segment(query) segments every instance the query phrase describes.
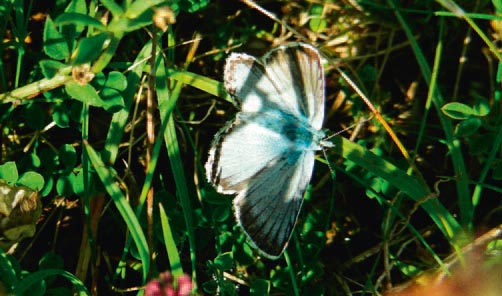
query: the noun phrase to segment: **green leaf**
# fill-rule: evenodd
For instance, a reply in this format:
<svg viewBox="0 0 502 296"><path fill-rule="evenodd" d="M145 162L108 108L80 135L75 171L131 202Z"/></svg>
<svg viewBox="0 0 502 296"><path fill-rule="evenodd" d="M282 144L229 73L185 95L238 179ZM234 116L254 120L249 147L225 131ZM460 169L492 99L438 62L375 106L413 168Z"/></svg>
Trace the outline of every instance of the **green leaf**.
<svg viewBox="0 0 502 296"><path fill-rule="evenodd" d="M68 128L70 125L70 112L64 103L55 103L53 109L52 118L59 128Z"/></svg>
<svg viewBox="0 0 502 296"><path fill-rule="evenodd" d="M249 265L253 264L255 258L253 248L246 242L246 238L244 234L242 234L242 239L243 237L242 243L236 244L232 247L233 257L234 255L235 260L241 264L242 265Z"/></svg>
<svg viewBox="0 0 502 296"><path fill-rule="evenodd" d="M47 282L44 280L39 280L35 282L32 282L30 286L26 289L24 293L20 294L17 294L17 293L14 295L21 295L40 296L45 296L47 291Z"/></svg>
<svg viewBox="0 0 502 296"><path fill-rule="evenodd" d="M71 82L66 83L65 88L66 92L73 98L84 103L86 103L92 106L98 107L102 107L104 104L103 100L99 96L94 88L89 84L81 85L73 81L69 81Z"/></svg>
<svg viewBox="0 0 502 296"><path fill-rule="evenodd" d="M232 233L228 231L221 231L217 239L220 245L223 246L227 245L231 245L233 244L233 240Z"/></svg>
<svg viewBox="0 0 502 296"><path fill-rule="evenodd" d="M74 170L69 174L67 179L71 185L73 193L79 196L82 196L84 192L84 180L83 176L84 176L82 168L79 168ZM94 179L90 177L89 182L92 183Z"/></svg>
<svg viewBox="0 0 502 296"><path fill-rule="evenodd" d="M124 14L124 16L130 19L138 18L141 15L145 12L149 11L153 11L152 10L151 8L163 2L165 2L165 0L150 0L148 1L135 1L129 6L127 10Z"/></svg>
<svg viewBox="0 0 502 296"><path fill-rule="evenodd" d="M327 24L326 20L320 17L313 17L309 22L309 26L312 31L319 33L324 31L325 29L326 31Z"/></svg>
<svg viewBox="0 0 502 296"><path fill-rule="evenodd" d="M213 187L209 186L205 186L201 191L202 195L202 200L206 203L212 204L215 205L231 205L232 203L232 199L227 196L221 194L216 192L216 191Z"/></svg>
<svg viewBox="0 0 502 296"><path fill-rule="evenodd" d="M476 99L473 107L474 111L475 112L477 116L483 117L489 114L491 110L489 102L484 98L481 97Z"/></svg>
<svg viewBox="0 0 502 296"><path fill-rule="evenodd" d="M55 170L59 163L58 158L56 152L52 149L48 147L39 150L38 155L40 159L41 163L41 166L45 174L50 174Z"/></svg>
<svg viewBox="0 0 502 296"><path fill-rule="evenodd" d="M17 164L18 165L26 170L39 169L41 164L41 161L38 155L36 150L33 150L29 153L25 154Z"/></svg>
<svg viewBox="0 0 502 296"><path fill-rule="evenodd" d="M232 269L233 265L233 255L231 252L227 252L219 255L215 258L214 263L217 269L221 271L226 271Z"/></svg>
<svg viewBox="0 0 502 296"><path fill-rule="evenodd" d="M4 287L9 287L15 286L18 280L16 272L16 266L19 265L18 261L16 260L14 256L5 254L3 250L0 249L0 265L2 285Z"/></svg>
<svg viewBox="0 0 502 296"><path fill-rule="evenodd" d="M209 4L209 0L179 0L181 1L177 1L179 6L181 10L186 11L191 13L195 12L204 8Z"/></svg>
<svg viewBox="0 0 502 296"><path fill-rule="evenodd" d="M102 88L99 94L103 101L103 106L105 110L111 113L117 112L121 110L125 107L125 102L121 92L125 90L127 86L127 80L125 76L121 73L117 71L111 71L106 79L105 78L103 73L98 73L92 83L95 85L101 86Z"/></svg>
<svg viewBox="0 0 502 296"><path fill-rule="evenodd" d="M482 123L482 120L476 117L472 117L462 121L458 124L457 125L455 131L455 135L458 137L464 137L469 136L477 132Z"/></svg>
<svg viewBox="0 0 502 296"><path fill-rule="evenodd" d="M441 109L445 115L451 118L456 119L465 119L475 114L474 110L469 106L465 104L456 102L451 102L453 103L448 103L444 105Z"/></svg>
<svg viewBox="0 0 502 296"><path fill-rule="evenodd" d="M502 1L500 0L493 0L490 2L494 5L496 14L501 14L502 12Z"/></svg>
<svg viewBox="0 0 502 296"><path fill-rule="evenodd" d="M4 180L11 185L17 184L16 183L19 177L17 167L15 162L11 161L1 165L0 166L0 179Z"/></svg>
<svg viewBox="0 0 502 296"><path fill-rule="evenodd" d="M71 183L69 179L69 175L62 175L57 179L56 184L56 191L58 195L64 196L68 196L73 194L73 189L71 185Z"/></svg>
<svg viewBox="0 0 502 296"><path fill-rule="evenodd" d="M68 45L64 37L57 29L54 23L49 16L47 18L44 29L43 38L44 42L43 49L46 54L53 59L60 60L67 59L69 56L69 50Z"/></svg>
<svg viewBox="0 0 502 296"><path fill-rule="evenodd" d="M47 252L40 260L38 264L39 268L39 270L49 269L53 268L62 269L64 268L64 262L63 258L59 255L53 252Z"/></svg>
<svg viewBox="0 0 502 296"><path fill-rule="evenodd" d="M101 0L100 2L105 8L111 12L114 17L117 17L123 14L124 12L121 6L114 1L112 0Z"/></svg>
<svg viewBox="0 0 502 296"><path fill-rule="evenodd" d="M270 291L270 282L266 280L262 279L255 279L257 280L253 280L250 286L250 295L269 295Z"/></svg>
<svg viewBox="0 0 502 296"><path fill-rule="evenodd" d="M46 123L46 118L45 113L40 106L40 104L34 103L30 103L25 109L23 113L25 120L26 125L32 129L35 130L39 130L43 129Z"/></svg>
<svg viewBox="0 0 502 296"><path fill-rule="evenodd" d="M88 13L87 10L87 5L86 0L72 0L69 5L68 5L64 11L66 13L76 13L85 15ZM74 39L78 36L81 35L85 27L82 25L68 25L64 27L71 27L70 32L74 34L72 34L67 37Z"/></svg>
<svg viewBox="0 0 502 296"><path fill-rule="evenodd" d="M43 93L43 95L48 102L54 102L63 101L67 96L64 92L62 88L57 88Z"/></svg>
<svg viewBox="0 0 502 296"><path fill-rule="evenodd" d="M134 99L143 69L146 64L151 52L151 42L147 42L139 52L136 57L134 64L137 65L132 71L127 74L128 86L124 93L124 97L126 101L126 107L113 115L112 121L114 124L110 126L105 144L104 150L107 156L106 160L114 164L119 149L119 145L122 140L122 136L130 114L130 105Z"/></svg>
<svg viewBox="0 0 502 296"><path fill-rule="evenodd" d="M481 155L486 153L490 150L493 143L494 138L490 135L483 134L483 135L478 134L474 134L469 137L465 139L469 142L469 154L472 155Z"/></svg>
<svg viewBox="0 0 502 296"><path fill-rule="evenodd" d="M60 159L60 164L64 167L66 171L72 170L75 166L77 162L77 157L75 148L71 145L69 144L65 144L60 147L58 151L59 161Z"/></svg>
<svg viewBox="0 0 502 296"><path fill-rule="evenodd" d="M100 73L96 73L92 81L92 85L96 87L97 89L101 89L105 86L107 78L103 72L98 72Z"/></svg>
<svg viewBox="0 0 502 296"><path fill-rule="evenodd" d="M74 13L87 14L87 7L86 0L72 0L65 10L66 13Z"/></svg>
<svg viewBox="0 0 502 296"><path fill-rule="evenodd" d="M66 67L66 65L60 62L52 60L42 60L39 62L40 68L41 66L41 71L44 76L44 77L49 79L54 77L59 71L62 68Z"/></svg>
<svg viewBox="0 0 502 296"><path fill-rule="evenodd" d="M217 294L219 288L218 283L216 280L211 280L204 282L202 285L203 290L208 294L213 295L213 294Z"/></svg>
<svg viewBox="0 0 502 296"><path fill-rule="evenodd" d="M54 179L51 177L45 181L45 185L43 189L39 192L42 197L48 196L51 192L54 186Z"/></svg>
<svg viewBox="0 0 502 296"><path fill-rule="evenodd" d="M100 21L90 16L85 14L72 12L67 12L69 13L64 13L60 15L56 18L55 23L58 25L65 25L72 24L77 25L94 27L101 30L105 30L106 28Z"/></svg>
<svg viewBox="0 0 502 296"><path fill-rule="evenodd" d="M83 25L79 25L67 24L62 27L61 31L67 40L70 50L70 52L74 52L76 40L80 37L82 33L85 28ZM70 13L74 13L87 14L87 7L86 0L72 0L63 12Z"/></svg>
<svg viewBox="0 0 502 296"><path fill-rule="evenodd" d="M277 266L276 268L271 274L270 281L271 279L272 286L280 286L283 284L282 283L290 281L289 280L289 271L287 267L281 266Z"/></svg>
<svg viewBox="0 0 502 296"><path fill-rule="evenodd" d="M69 280L76 289L76 295L82 296L90 294L83 283L71 273L63 270L57 269L44 269L24 276L22 280L17 283L12 292L13 295L33 295L34 290L31 290L35 287L39 289L39 291L45 291L40 288L37 284L45 282L44 279L49 278L56 276L60 276L65 278Z"/></svg>
<svg viewBox="0 0 502 296"><path fill-rule="evenodd" d="M125 75L120 72L116 71L113 71L109 73L108 78L106 81L105 86L111 88L121 91L124 91L127 87L127 80Z"/></svg>
<svg viewBox="0 0 502 296"><path fill-rule="evenodd" d="M327 26L327 22L324 18L323 15L323 6L321 5L313 5L311 10L310 11L310 15L311 17L309 22L309 26L312 31L317 32L321 32L325 30Z"/></svg>
<svg viewBox="0 0 502 296"><path fill-rule="evenodd" d="M59 195L72 195L74 194L80 196L84 193L84 181L82 167L74 170L70 171L65 175L61 175L58 179L56 183L56 189ZM95 180L91 174L89 181L89 187L94 188Z"/></svg>
<svg viewBox="0 0 502 296"><path fill-rule="evenodd" d="M99 57L101 53L103 48L105 47L105 43L109 40L109 35L106 33L102 33L89 37L83 38L79 43L77 47L76 51L73 55L72 60L73 65L78 65L94 61Z"/></svg>
<svg viewBox="0 0 502 296"><path fill-rule="evenodd" d="M212 216L212 220L217 223L220 223L225 221L231 216L231 212L230 208L226 205L221 205L223 206L219 206L215 207L214 212L213 210L211 214Z"/></svg>
<svg viewBox="0 0 502 296"><path fill-rule="evenodd" d="M113 113L119 111L123 108L125 107L125 103L121 93L114 89L110 88L105 88L101 91L100 95L103 100L103 106L105 110L111 113Z"/></svg>
<svg viewBox="0 0 502 296"><path fill-rule="evenodd" d="M418 266L411 264L406 263L398 260L394 260L395 263L397 268L405 275L409 277L411 277L415 276L422 271Z"/></svg>
<svg viewBox="0 0 502 296"><path fill-rule="evenodd" d="M370 84L374 84L377 79L378 79L378 73L377 69L371 64L367 64L363 66L357 71L357 74L360 80L361 80L368 85Z"/></svg>
<svg viewBox="0 0 502 296"><path fill-rule="evenodd" d="M82 112L83 106L82 102L75 100L71 102L70 111L70 119L74 121L80 123L82 122Z"/></svg>
<svg viewBox="0 0 502 296"><path fill-rule="evenodd" d="M37 192L42 190L44 187L45 182L43 176L40 174L36 172L32 171L28 171L28 172L23 173L18 180L16 184L19 185L23 185L28 187L32 189Z"/></svg>
<svg viewBox="0 0 502 296"><path fill-rule="evenodd" d="M123 32L129 32L137 30L149 25L152 23L153 15L153 10L147 10L142 14L132 19L125 19L122 21L117 23L120 25L116 27ZM133 3L138 3L142 1L137 1Z"/></svg>

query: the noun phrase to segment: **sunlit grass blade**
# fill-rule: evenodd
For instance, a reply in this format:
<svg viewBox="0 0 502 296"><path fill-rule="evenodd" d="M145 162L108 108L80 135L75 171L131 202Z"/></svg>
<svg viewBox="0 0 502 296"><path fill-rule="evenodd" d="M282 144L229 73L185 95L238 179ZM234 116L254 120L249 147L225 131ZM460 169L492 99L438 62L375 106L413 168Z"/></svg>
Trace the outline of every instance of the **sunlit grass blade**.
<svg viewBox="0 0 502 296"><path fill-rule="evenodd" d="M112 173L111 174L110 169L105 166L101 158L96 152L88 143L84 143L85 148L92 164L103 184L108 194L109 194L127 226L132 238L135 243L142 262L142 268L143 272L142 277L143 281L146 281L150 264L150 260L149 251L145 236L140 224L135 214L122 191L116 183Z"/></svg>
<svg viewBox="0 0 502 296"><path fill-rule="evenodd" d="M472 17L480 16L480 14L476 15L477 14L468 14L458 5L454 1L450 0L435 0L439 3L453 14L458 17L464 19L478 35L485 43L497 59L502 63L502 57L497 46L490 38L474 21Z"/></svg>
<svg viewBox="0 0 502 296"><path fill-rule="evenodd" d="M156 88L159 105L159 109L163 127L167 123L166 129L163 132L165 144L170 162L171 168L175 182L177 195L179 199L183 212L187 229L190 248L190 254L192 265L192 281L196 284L196 259L195 234L192 214L193 210L190 204L190 197L188 191L188 186L186 180L183 162L181 158L172 113L181 92L182 83L177 82L174 87L168 88L166 70L164 63L157 64L156 75Z"/></svg>
<svg viewBox="0 0 502 296"><path fill-rule="evenodd" d="M173 69L168 69L167 72L169 77L175 80L201 90L212 95L219 97L235 105L234 99L224 90L223 83L198 74L186 71L182 71Z"/></svg>
<svg viewBox="0 0 502 296"><path fill-rule="evenodd" d="M446 208L441 204L437 198L426 198L432 194L426 191L415 178L410 176L389 162L367 150L361 146L342 137L335 137L333 140L335 147L331 149L337 154L353 162L369 171L376 176L383 178L396 188L401 191L416 202L420 202L421 207L424 209L441 231L452 243L455 236L461 231L461 227L456 220Z"/></svg>
<svg viewBox="0 0 502 296"><path fill-rule="evenodd" d="M294 267L290 259L289 254L286 249L283 254L288 266L288 270L290 275L291 283L293 290L295 296L299 296L300 294L298 286L296 279L296 274L294 271Z"/></svg>
<svg viewBox="0 0 502 296"><path fill-rule="evenodd" d="M417 139L413 155L416 157L418 153L420 145L421 146L427 123L429 116L428 116L431 109L432 101L437 85L437 78L439 71L441 56L443 48L442 43L442 31L443 23L444 22L440 21L440 30L438 44L436 47L436 53L434 61L434 64L428 91L427 98L426 102L425 102L423 114L418 132Z"/></svg>
<svg viewBox="0 0 502 296"><path fill-rule="evenodd" d="M480 201L483 188L483 184L491 169L495 161L499 151L502 144L502 130L500 127L496 133L495 139L492 147L485 161L485 163L478 178L477 184L473 192L472 199L474 207L478 205ZM497 85L500 85L502 81L502 63L498 63L498 69L496 78L497 80ZM500 106L500 102L502 94L500 89L497 89L495 95L495 107ZM498 121L496 124L500 126L502 120L500 116ZM493 110L496 111L497 109Z"/></svg>
<svg viewBox="0 0 502 296"><path fill-rule="evenodd" d="M372 191L372 192L381 205L385 204L388 208L389 207L392 213L392 220L396 217L400 218L402 222L407 220L397 205L389 202L380 194L376 192L370 187L366 181L351 173L345 171L341 168L336 167L344 173L349 175L350 177L368 190ZM434 259L444 272L449 272L443 261L440 257L417 229L411 224L407 223L405 226L425 248ZM383 235L383 241L389 238L388 234L384 232ZM394 221L388 222L381 222L386 223L391 226L394 222ZM457 222L455 227L460 227ZM376 262L379 260L375 260Z"/></svg>
<svg viewBox="0 0 502 296"><path fill-rule="evenodd" d="M183 275L183 271L180 258L179 256L179 252L174 241L171 229L167 215L161 203L159 203L159 207L161 223L163 233L164 241L166 248L172 275L176 278Z"/></svg>
<svg viewBox="0 0 502 296"><path fill-rule="evenodd" d="M442 113L441 108L445 103L442 95L437 87L432 97L432 101L436 110L436 114L440 120L445 136L446 144L450 153L452 162L456 177L456 184L460 213L460 224L465 227L472 228L473 218L474 213L469 188L468 174L465 165L462 153L460 140L454 137L454 129L453 124L449 118ZM386 0L392 8L406 35L417 60L424 79L428 85L431 85L431 70L423 52L413 34L405 18L401 13L397 5L394 0Z"/></svg>

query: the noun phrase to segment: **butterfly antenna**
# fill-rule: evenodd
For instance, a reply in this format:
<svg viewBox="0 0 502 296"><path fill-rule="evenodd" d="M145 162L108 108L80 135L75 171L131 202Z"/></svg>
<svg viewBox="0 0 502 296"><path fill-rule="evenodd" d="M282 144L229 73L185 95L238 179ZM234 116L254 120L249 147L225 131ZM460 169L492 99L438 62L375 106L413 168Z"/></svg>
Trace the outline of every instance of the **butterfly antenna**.
<svg viewBox="0 0 502 296"><path fill-rule="evenodd" d="M335 173L334 168L333 168L326 152L326 148L323 146L322 145L322 150L327 163L328 168L329 168L332 180L336 179L335 178Z"/></svg>
<svg viewBox="0 0 502 296"><path fill-rule="evenodd" d="M251 0L239 0L244 3L250 7L257 10L261 13L263 14L274 21L280 24L291 32L299 39L303 42L310 44L310 40L304 36L292 27L285 22L280 19L275 15L257 4L255 1Z"/></svg>
<svg viewBox="0 0 502 296"><path fill-rule="evenodd" d="M359 128L363 124L371 120L374 116L373 113L369 118L363 119L360 121L351 125L351 126L344 128L344 129L333 134L328 136L322 140L328 140L336 136L349 130L355 128L353 127L357 127Z"/></svg>
<svg viewBox="0 0 502 296"><path fill-rule="evenodd" d="M330 135L323 139L323 141L329 140L329 139L334 137L346 131L355 127L359 129L362 125L370 120L375 116L371 115L370 117L366 119L362 119L361 121L350 126L346 128L331 135ZM333 147L329 145L321 145L324 156L327 162L328 167L331 173L331 176L333 180L335 177L335 172L328 157L326 150L326 148ZM330 142L329 142L327 143L332 143Z"/></svg>

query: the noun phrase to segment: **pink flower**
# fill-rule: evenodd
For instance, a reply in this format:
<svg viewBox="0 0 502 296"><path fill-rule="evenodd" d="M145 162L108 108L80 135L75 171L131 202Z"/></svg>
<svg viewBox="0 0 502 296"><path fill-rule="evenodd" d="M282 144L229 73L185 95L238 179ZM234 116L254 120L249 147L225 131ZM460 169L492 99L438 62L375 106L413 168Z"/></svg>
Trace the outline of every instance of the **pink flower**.
<svg viewBox="0 0 502 296"><path fill-rule="evenodd" d="M190 276L186 275L181 276L176 279L176 288L173 284L174 280L170 272L165 272L160 274L158 279L155 279L149 282L145 287L145 296L189 296L193 286Z"/></svg>

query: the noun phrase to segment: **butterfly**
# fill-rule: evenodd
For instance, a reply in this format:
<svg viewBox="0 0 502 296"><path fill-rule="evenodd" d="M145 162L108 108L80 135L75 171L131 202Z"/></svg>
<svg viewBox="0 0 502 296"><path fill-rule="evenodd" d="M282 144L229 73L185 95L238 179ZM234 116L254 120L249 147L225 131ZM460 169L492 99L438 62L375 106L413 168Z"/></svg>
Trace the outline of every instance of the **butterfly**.
<svg viewBox="0 0 502 296"><path fill-rule="evenodd" d="M274 48L260 59L241 53L233 53L227 58L224 73L224 85L228 93L232 95L241 107L234 120L228 122L216 135L209 152L209 156L205 166L207 178L220 194L236 194L233 203L236 219L254 247L267 258L276 259L280 257L288 243L300 211L304 193L312 176L316 151L334 145L325 140L325 132L321 130L324 116L325 84L324 72L319 53L314 47L299 42Z"/></svg>

